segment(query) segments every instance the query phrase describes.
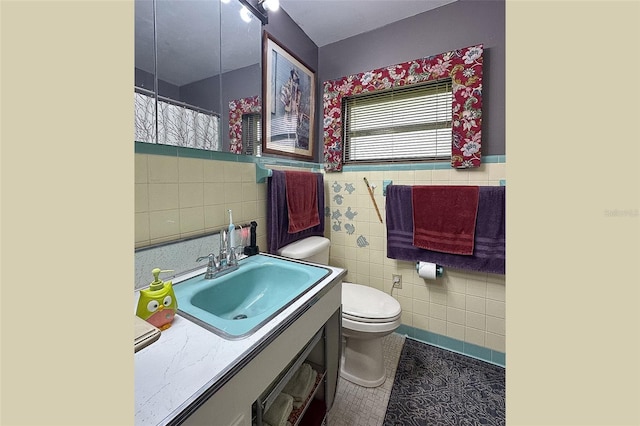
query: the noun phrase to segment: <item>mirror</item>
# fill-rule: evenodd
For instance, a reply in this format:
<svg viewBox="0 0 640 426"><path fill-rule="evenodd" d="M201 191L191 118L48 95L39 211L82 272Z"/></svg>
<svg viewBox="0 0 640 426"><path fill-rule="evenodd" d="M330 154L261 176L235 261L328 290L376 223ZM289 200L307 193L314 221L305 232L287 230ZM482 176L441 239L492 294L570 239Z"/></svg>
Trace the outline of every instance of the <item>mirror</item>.
<svg viewBox="0 0 640 426"><path fill-rule="evenodd" d="M239 153L253 153L242 140L242 115L261 109L261 21L248 12L249 22L242 19L240 12L243 5L237 0L135 0L135 61L136 141L180 146L209 150Z"/></svg>

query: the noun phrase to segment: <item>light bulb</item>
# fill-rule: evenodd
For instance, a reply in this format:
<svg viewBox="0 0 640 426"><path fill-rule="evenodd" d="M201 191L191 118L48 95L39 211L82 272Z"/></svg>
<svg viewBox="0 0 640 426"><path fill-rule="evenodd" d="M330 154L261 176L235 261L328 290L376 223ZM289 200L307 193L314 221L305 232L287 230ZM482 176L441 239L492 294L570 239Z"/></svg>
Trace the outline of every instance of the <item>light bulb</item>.
<svg viewBox="0 0 640 426"><path fill-rule="evenodd" d="M279 0L263 0L262 5L265 10L277 11L279 8Z"/></svg>
<svg viewBox="0 0 640 426"><path fill-rule="evenodd" d="M227 4L231 1L229 0L221 0L222 3Z"/></svg>
<svg viewBox="0 0 640 426"><path fill-rule="evenodd" d="M240 17L241 15L242 20L248 23L251 22L252 16L251 12L245 7L247 6L243 6L240 12Z"/></svg>

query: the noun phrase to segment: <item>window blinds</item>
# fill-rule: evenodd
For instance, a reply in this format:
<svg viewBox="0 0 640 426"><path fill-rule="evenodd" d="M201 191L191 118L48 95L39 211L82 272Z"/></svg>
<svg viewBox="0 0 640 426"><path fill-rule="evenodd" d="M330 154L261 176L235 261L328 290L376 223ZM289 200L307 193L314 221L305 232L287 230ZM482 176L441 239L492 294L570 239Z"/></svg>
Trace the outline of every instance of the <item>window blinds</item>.
<svg viewBox="0 0 640 426"><path fill-rule="evenodd" d="M450 78L425 84L403 87L345 98L343 102L344 132L344 163L403 161L451 158L452 85Z"/></svg>
<svg viewBox="0 0 640 426"><path fill-rule="evenodd" d="M259 113L242 114L242 138L244 154L250 155L254 155L255 147L261 143L261 114Z"/></svg>

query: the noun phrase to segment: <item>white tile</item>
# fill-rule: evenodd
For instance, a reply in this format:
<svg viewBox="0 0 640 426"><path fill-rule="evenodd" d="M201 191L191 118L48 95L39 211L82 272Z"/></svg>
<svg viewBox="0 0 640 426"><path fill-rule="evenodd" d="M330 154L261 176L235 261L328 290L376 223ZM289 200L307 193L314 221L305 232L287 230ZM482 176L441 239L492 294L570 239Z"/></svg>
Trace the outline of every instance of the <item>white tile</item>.
<svg viewBox="0 0 640 426"><path fill-rule="evenodd" d="M149 202L148 185L145 183L141 184L135 184L135 213L149 212Z"/></svg>
<svg viewBox="0 0 640 426"><path fill-rule="evenodd" d="M179 188L177 183L157 183L157 184L148 184L149 206L149 211L154 212L154 211L175 209L179 209Z"/></svg>
<svg viewBox="0 0 640 426"><path fill-rule="evenodd" d="M447 306L461 310L464 310L466 306L466 296L463 294L459 293L455 293L451 292L453 293L448 293L447 300Z"/></svg>
<svg viewBox="0 0 640 426"><path fill-rule="evenodd" d="M486 333L486 341L485 345L490 349L501 352L506 352L505 338L504 336L491 333Z"/></svg>
<svg viewBox="0 0 640 426"><path fill-rule="evenodd" d="M178 182L178 158L174 157L158 155L149 155L147 163L149 183L174 183Z"/></svg>
<svg viewBox="0 0 640 426"><path fill-rule="evenodd" d="M441 304L434 303L430 303L429 306L430 318L435 319L443 320L446 321L446 306Z"/></svg>
<svg viewBox="0 0 640 426"><path fill-rule="evenodd" d="M447 294L444 289L439 286L435 285L428 285L430 300L435 303L442 305L447 305Z"/></svg>
<svg viewBox="0 0 640 426"><path fill-rule="evenodd" d="M188 182L193 182L202 183L204 180L204 160L200 159L188 158L178 158L178 162L179 182L183 183Z"/></svg>
<svg viewBox="0 0 640 426"><path fill-rule="evenodd" d="M472 312L466 311L466 315L465 324L469 327L481 330L486 330L486 315L479 314Z"/></svg>
<svg viewBox="0 0 640 426"><path fill-rule="evenodd" d="M462 325L449 322L447 324L447 332L446 336L450 337L455 339L464 341L465 339L465 327Z"/></svg>
<svg viewBox="0 0 640 426"><path fill-rule="evenodd" d="M488 299L492 299L498 301L506 301L505 287L504 283L500 283L489 281L487 283L487 291L486 295Z"/></svg>
<svg viewBox="0 0 640 426"><path fill-rule="evenodd" d="M414 299L424 301L429 301L429 294L425 285L415 284L413 290Z"/></svg>
<svg viewBox="0 0 640 426"><path fill-rule="evenodd" d="M178 188L179 192L179 204L181 209L185 208L198 207L202 207L204 204L204 183L180 183Z"/></svg>
<svg viewBox="0 0 640 426"><path fill-rule="evenodd" d="M413 316L413 326L419 329L425 330L429 330L429 320L428 316L421 315L414 313Z"/></svg>
<svg viewBox="0 0 640 426"><path fill-rule="evenodd" d="M464 341L470 343L481 346L485 346L485 333L484 331L469 327L465 327L465 334Z"/></svg>
<svg viewBox="0 0 640 426"><path fill-rule="evenodd" d="M224 192L224 197L225 203L237 203L242 201L242 183L238 182L229 182L225 183Z"/></svg>
<svg viewBox="0 0 640 426"><path fill-rule="evenodd" d="M181 234L188 234L201 233L204 228L204 215L203 206L198 207L184 208L180 209L180 230Z"/></svg>
<svg viewBox="0 0 640 426"><path fill-rule="evenodd" d="M485 314L486 310L486 298L468 295L466 297L466 309L469 311L481 314Z"/></svg>
<svg viewBox="0 0 640 426"><path fill-rule="evenodd" d="M446 313L447 311L447 315L446 318L448 323L453 323L463 325L465 324L465 312L463 309L459 309L448 307Z"/></svg>
<svg viewBox="0 0 640 426"><path fill-rule="evenodd" d="M505 302L495 301L487 298L486 304L487 308L486 309L486 314L492 316L505 319Z"/></svg>
<svg viewBox="0 0 640 426"><path fill-rule="evenodd" d="M480 297L485 297L487 285L486 280L468 279L467 284L466 292L468 295L472 295Z"/></svg>
<svg viewBox="0 0 640 426"><path fill-rule="evenodd" d="M486 316L486 331L498 335L505 336L506 330L505 323L505 319L490 316Z"/></svg>
<svg viewBox="0 0 640 426"><path fill-rule="evenodd" d="M135 154L135 183L137 184L148 183L148 172L147 159L147 155L143 154Z"/></svg>
<svg viewBox="0 0 640 426"><path fill-rule="evenodd" d="M429 324L430 328L428 331L431 331L438 334L445 335L446 335L446 328L447 324L446 321L430 316L429 320Z"/></svg>
<svg viewBox="0 0 640 426"><path fill-rule="evenodd" d="M413 301L413 312L414 314L418 314L425 317L425 318L429 316L429 303L426 301L415 299Z"/></svg>

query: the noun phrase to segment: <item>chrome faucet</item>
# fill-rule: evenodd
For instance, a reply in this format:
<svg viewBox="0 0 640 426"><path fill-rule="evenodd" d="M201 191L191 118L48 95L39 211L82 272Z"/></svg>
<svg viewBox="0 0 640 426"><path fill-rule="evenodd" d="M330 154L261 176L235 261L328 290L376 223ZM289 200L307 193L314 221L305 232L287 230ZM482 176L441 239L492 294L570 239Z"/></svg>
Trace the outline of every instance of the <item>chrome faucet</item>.
<svg viewBox="0 0 640 426"><path fill-rule="evenodd" d="M204 279L212 279L215 277L215 273L220 269L220 265L217 257L211 252L209 255L197 258L195 262L199 262L205 259L208 259L207 269L205 275Z"/></svg>
<svg viewBox="0 0 640 426"><path fill-rule="evenodd" d="M235 248L231 246L230 240L227 229L225 229L220 232L220 244L218 257L212 253L206 256L200 257L195 261L199 262L205 259L208 259L207 269L204 278L207 279L212 279L221 276L238 269L238 263Z"/></svg>

